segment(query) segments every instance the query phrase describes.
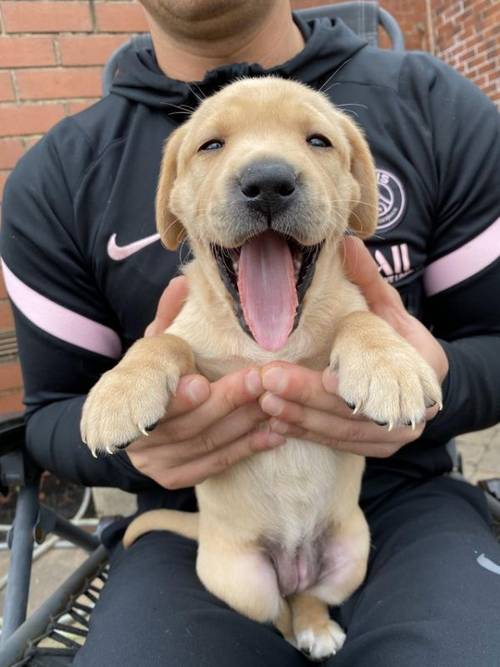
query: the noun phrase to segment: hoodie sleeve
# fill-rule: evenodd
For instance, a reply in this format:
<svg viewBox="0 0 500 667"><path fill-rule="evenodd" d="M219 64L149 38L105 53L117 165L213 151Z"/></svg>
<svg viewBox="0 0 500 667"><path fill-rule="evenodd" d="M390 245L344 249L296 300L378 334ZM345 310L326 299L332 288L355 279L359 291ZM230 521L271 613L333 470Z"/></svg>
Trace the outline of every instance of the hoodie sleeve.
<svg viewBox="0 0 500 667"><path fill-rule="evenodd" d="M428 261L424 276L426 299L426 320L435 336L440 339L449 359L450 370L444 386L444 410L426 429L425 438L447 440L459 434L488 427L500 421L500 230L500 117L493 103L471 83L445 64L425 55L416 55L413 66L421 81L426 80L426 89L418 91L408 72L402 86L414 86L413 95L421 109L433 138L433 150L435 163L436 201L434 235L429 241Z"/></svg>
<svg viewBox="0 0 500 667"><path fill-rule="evenodd" d="M116 486L135 492L153 483L137 472L124 454L94 459L80 438L79 427L81 409L87 393L103 372L112 367L121 354L121 342L114 316L94 281L78 242L73 213L73 199L82 174L81 165L90 165L93 158L91 146L70 118L59 125L22 158L8 180L4 196L1 248L4 277L13 308L25 389L28 452L40 467L54 472L60 477L88 485ZM64 165L59 155L64 155Z"/></svg>

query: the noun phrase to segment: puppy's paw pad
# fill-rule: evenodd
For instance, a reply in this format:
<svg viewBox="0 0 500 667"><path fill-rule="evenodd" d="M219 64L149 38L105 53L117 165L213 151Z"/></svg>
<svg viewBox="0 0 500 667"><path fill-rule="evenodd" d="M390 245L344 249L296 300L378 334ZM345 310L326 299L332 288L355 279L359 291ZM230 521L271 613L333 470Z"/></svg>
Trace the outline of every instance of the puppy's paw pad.
<svg viewBox="0 0 500 667"><path fill-rule="evenodd" d="M312 660L317 661L321 661L325 660L338 652L344 643L346 636L338 624L333 621L329 622L318 627L312 627L302 630L297 637L297 647Z"/></svg>

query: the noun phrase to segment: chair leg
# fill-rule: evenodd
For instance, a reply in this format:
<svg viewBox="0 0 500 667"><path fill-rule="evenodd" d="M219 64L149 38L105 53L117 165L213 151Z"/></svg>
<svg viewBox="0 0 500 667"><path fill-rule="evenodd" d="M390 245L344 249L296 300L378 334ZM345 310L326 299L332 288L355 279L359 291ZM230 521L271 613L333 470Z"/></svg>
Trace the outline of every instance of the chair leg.
<svg viewBox="0 0 500 667"><path fill-rule="evenodd" d="M34 528L36 524L39 509L38 500L38 482L28 484L20 489L17 501L15 519L11 537L11 551L6 592L4 606L3 625L1 637L2 645L10 635L23 623L26 618L30 582L34 536Z"/></svg>

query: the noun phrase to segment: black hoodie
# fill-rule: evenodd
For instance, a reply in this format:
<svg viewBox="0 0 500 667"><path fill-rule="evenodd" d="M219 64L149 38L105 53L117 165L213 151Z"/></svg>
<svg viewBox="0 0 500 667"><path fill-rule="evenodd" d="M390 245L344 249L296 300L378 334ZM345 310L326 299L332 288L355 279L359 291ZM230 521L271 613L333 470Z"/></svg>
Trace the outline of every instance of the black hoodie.
<svg viewBox="0 0 500 667"><path fill-rule="evenodd" d="M442 341L450 361L450 371L444 385L444 411L428 426L422 438L387 461L368 461L369 476L386 466L404 467L412 474L437 474L451 466L443 444L458 433L484 428L500 420L500 199L499 195L500 149L499 117L493 104L465 79L439 61L424 53L397 53L369 47L340 21L317 20L307 24L297 21L307 43L302 52L284 64L266 71L256 64L225 65L207 73L204 80L190 85L167 78L159 69L153 51L130 48L122 55L110 94L89 109L56 125L18 164L5 189L2 249L7 286L14 308L26 395L29 452L42 467L89 485L109 485L140 492L143 506L180 505L191 492L166 492L132 467L125 452L93 459L79 437L79 416L87 391L144 330L153 317L161 291L178 270L180 257L162 248L155 235L154 198L163 141L185 119L187 110L237 77L268 74L300 80L323 90L363 127L377 163L380 189L379 228L369 246L384 276L398 287L409 310L428 324Z"/></svg>

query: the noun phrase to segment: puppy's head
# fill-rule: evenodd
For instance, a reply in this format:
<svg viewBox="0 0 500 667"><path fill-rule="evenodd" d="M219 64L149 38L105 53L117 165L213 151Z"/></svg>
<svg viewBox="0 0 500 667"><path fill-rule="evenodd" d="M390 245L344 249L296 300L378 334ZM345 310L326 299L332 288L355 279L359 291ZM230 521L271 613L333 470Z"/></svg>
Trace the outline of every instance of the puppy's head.
<svg viewBox="0 0 500 667"><path fill-rule="evenodd" d="M298 322L301 302L312 281L316 260L325 245L332 246L348 229L364 239L373 233L377 223L377 187L373 161L362 134L348 117L333 107L324 95L296 82L267 77L238 81L204 101L187 122L172 134L166 145L157 194L157 225L164 244L172 250L187 236L195 254L216 268L243 328L263 347L270 350L280 349Z"/></svg>

